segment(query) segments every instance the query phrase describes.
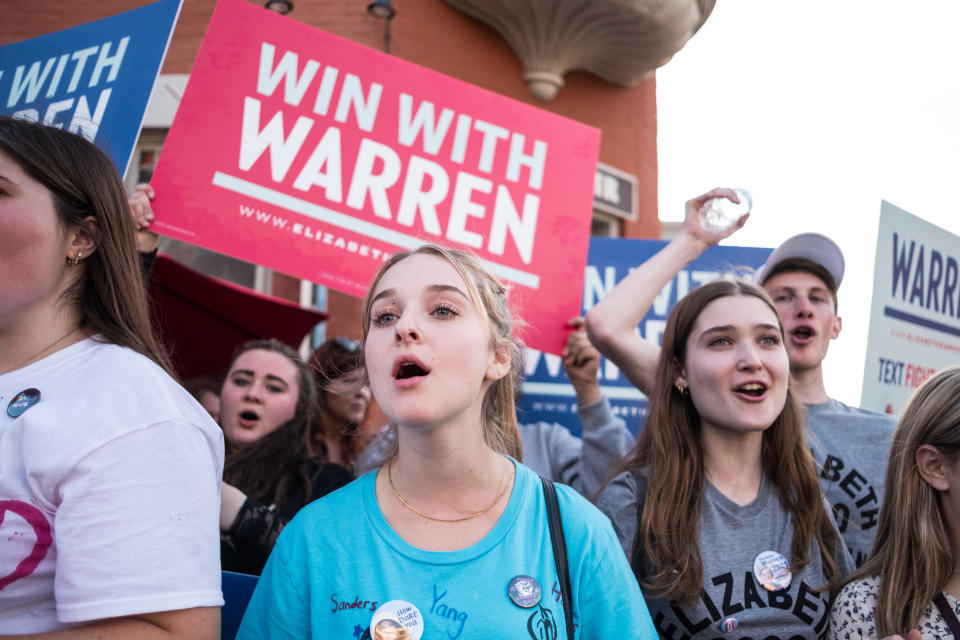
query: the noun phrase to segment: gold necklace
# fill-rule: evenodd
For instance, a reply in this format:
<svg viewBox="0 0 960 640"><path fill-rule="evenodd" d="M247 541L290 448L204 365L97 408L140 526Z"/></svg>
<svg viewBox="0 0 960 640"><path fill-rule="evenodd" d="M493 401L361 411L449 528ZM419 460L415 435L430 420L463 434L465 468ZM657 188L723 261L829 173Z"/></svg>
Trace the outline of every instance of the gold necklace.
<svg viewBox="0 0 960 640"><path fill-rule="evenodd" d="M420 511L414 507L401 496L396 488L392 479L392 468L393 460L391 460L387 467L388 480L393 492L400 502L408 509L420 516L433 521L445 523L454 523L469 520L477 517L487 512L495 506L501 499L511 483L509 482L500 490L492 503L483 509L467 516L453 519L444 519L431 516ZM511 475L511 479L515 474L515 467Z"/></svg>
<svg viewBox="0 0 960 640"><path fill-rule="evenodd" d="M42 354L56 346L65 340L76 332L80 330L80 325L72 329L66 334L62 336L57 340L22 360L11 368L4 372L4 373L17 370L35 359Z"/></svg>

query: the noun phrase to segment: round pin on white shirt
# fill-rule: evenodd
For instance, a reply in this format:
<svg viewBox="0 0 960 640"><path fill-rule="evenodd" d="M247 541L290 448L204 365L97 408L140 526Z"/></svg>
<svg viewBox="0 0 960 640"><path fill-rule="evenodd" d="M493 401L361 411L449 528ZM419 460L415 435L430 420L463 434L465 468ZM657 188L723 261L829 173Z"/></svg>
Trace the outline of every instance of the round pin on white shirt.
<svg viewBox="0 0 960 640"><path fill-rule="evenodd" d="M12 418L17 418L40 400L41 396L41 392L35 388L30 388L22 391L13 397L7 407L7 415Z"/></svg>
<svg viewBox="0 0 960 640"><path fill-rule="evenodd" d="M424 627L424 619L418 608L410 602L402 600L392 600L379 607L373 614L370 624L370 636L374 640L420 640Z"/></svg>

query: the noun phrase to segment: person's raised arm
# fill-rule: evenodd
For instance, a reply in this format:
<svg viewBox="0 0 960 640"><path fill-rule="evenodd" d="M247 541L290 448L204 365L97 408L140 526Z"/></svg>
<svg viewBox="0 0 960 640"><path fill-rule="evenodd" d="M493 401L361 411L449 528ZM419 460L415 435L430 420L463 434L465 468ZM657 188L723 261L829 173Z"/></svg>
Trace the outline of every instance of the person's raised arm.
<svg viewBox="0 0 960 640"><path fill-rule="evenodd" d="M587 406L600 401L603 397L598 378L600 354L590 342L587 337L584 328L584 320L580 317L575 317L568 320L567 327L573 329L568 336L562 352L562 362L564 370L574 389L577 399L578 406Z"/></svg>
<svg viewBox="0 0 960 640"><path fill-rule="evenodd" d="M749 214L745 214L731 229L721 233L704 231L699 222L698 211L708 199L724 196L735 202L740 202L734 190L718 188L687 201L683 227L679 235L660 251L635 269L591 309L586 313L586 328L590 340L602 354L614 362L631 382L647 395L651 393L660 350L658 346L641 338L636 328L660 291L679 271L706 250L742 227Z"/></svg>
<svg viewBox="0 0 960 640"><path fill-rule="evenodd" d="M582 317L569 320L568 326L575 329L569 335L563 351L563 367L575 390L578 404L577 412L581 422L582 443L577 461L570 466L576 472L577 482L570 484L583 495L589 497L599 490L611 469L620 458L627 453L634 443L634 436L628 429L624 420L614 414L609 402L602 392L598 380L600 354L587 338Z"/></svg>

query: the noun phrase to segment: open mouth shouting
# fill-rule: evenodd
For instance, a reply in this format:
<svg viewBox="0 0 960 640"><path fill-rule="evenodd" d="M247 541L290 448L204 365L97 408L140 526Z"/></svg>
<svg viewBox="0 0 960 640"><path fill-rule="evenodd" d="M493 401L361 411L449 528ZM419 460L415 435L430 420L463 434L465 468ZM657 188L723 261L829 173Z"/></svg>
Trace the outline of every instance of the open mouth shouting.
<svg viewBox="0 0 960 640"><path fill-rule="evenodd" d="M738 395L750 401L756 401L764 399L767 395L768 385L765 383L757 381L752 381L743 384L735 388L734 392Z"/></svg>
<svg viewBox="0 0 960 640"><path fill-rule="evenodd" d="M392 371L396 386L403 388L414 386L429 375L430 371L423 363L413 356L402 356L395 361Z"/></svg>
<svg viewBox="0 0 960 640"><path fill-rule="evenodd" d="M798 326L790 332L791 343L798 345L806 345L813 341L816 334L815 330L809 326Z"/></svg>
<svg viewBox="0 0 960 640"><path fill-rule="evenodd" d="M238 424L243 428L250 429L256 427L261 419L261 416L255 411L251 409L245 409L238 414Z"/></svg>

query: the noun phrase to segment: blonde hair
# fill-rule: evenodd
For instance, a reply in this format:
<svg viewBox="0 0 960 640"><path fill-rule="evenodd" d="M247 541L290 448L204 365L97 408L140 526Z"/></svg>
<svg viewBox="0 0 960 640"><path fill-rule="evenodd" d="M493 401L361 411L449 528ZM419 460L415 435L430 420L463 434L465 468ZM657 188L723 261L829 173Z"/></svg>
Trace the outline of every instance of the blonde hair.
<svg viewBox="0 0 960 640"><path fill-rule="evenodd" d="M935 374L915 391L901 417L893 436L885 480L885 493L872 553L864 565L848 578L848 582L879 575L880 583L874 621L879 638L900 633L917 627L927 607L947 583L960 558L956 557L950 544L938 492L921 477L916 462L917 451L921 445L931 445L952 462L960 451L960 367L950 367Z"/></svg>
<svg viewBox="0 0 960 640"><path fill-rule="evenodd" d="M393 266L412 255L426 255L441 258L454 268L466 284L470 298L485 320L492 351L507 350L510 362L510 369L507 375L491 383L484 395L481 411L484 440L492 450L512 456L518 460L522 460L522 449L516 415L516 398L522 379L522 349L518 340L513 337L515 322L507 301L507 288L478 259L462 251L451 250L435 245L423 245L415 250L394 254L384 263L371 282L363 303L363 343L365 347L370 325L372 302L378 283ZM393 444L378 463L384 463L396 454L396 438Z"/></svg>

